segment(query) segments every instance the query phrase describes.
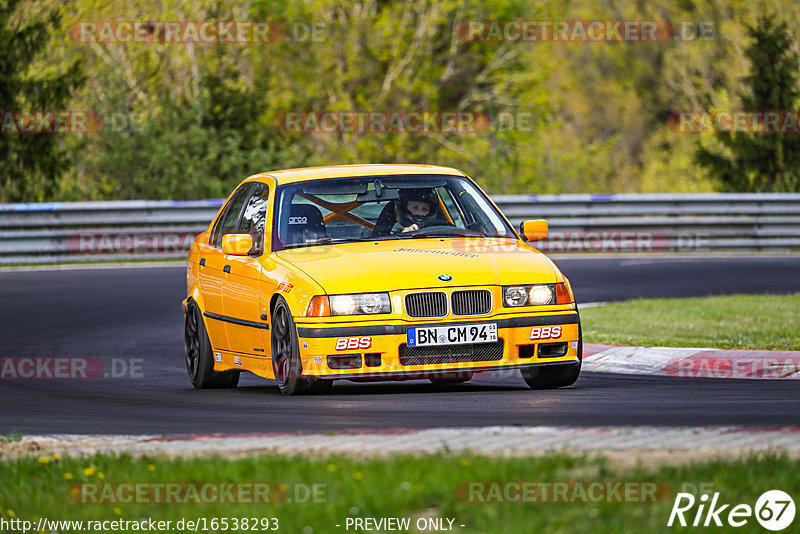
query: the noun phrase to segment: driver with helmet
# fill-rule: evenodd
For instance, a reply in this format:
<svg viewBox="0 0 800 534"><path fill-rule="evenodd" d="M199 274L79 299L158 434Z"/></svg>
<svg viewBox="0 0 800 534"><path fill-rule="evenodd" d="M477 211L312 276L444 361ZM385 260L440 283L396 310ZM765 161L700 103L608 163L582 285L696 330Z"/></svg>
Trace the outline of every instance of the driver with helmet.
<svg viewBox="0 0 800 534"><path fill-rule="evenodd" d="M387 205L377 220L373 234L375 236L381 236L416 231L427 226L446 224L440 216L438 194L432 189L401 189L397 200L393 201L393 211L391 205Z"/></svg>
<svg viewBox="0 0 800 534"><path fill-rule="evenodd" d="M400 197L395 204L395 213L397 222L402 226L401 232L415 231L426 226L430 226L434 221L440 221L438 214L438 198L434 190L414 189L400 191Z"/></svg>

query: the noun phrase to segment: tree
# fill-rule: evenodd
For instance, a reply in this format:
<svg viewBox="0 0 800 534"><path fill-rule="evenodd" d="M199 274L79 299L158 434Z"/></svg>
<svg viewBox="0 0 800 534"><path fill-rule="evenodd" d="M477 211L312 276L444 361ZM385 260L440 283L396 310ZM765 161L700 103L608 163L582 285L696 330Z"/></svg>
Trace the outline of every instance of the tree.
<svg viewBox="0 0 800 534"><path fill-rule="evenodd" d="M13 133L14 127L7 122L14 117L14 112L65 111L72 92L84 82L80 59L75 59L63 72L34 77L29 74L33 62L42 55L48 45L51 31L58 29L61 19L54 9L43 16L41 20L23 21L22 8L23 0L0 0L0 71L0 105L7 128L0 135L0 199L7 201L28 201L41 200L52 197L60 176L68 166L67 153L60 148L58 136L45 133Z"/></svg>
<svg viewBox="0 0 800 534"><path fill-rule="evenodd" d="M726 152L720 153L701 145L697 150L695 156L697 163L719 179L725 191L744 192L800 191L800 133L754 133L721 133L717 135ZM747 34L753 41L744 53L751 63L750 73L743 80L750 93L740 95L743 110L751 112L779 111L791 113L799 97L796 71L799 65L786 22L778 22L775 15L762 15L755 26L747 26Z"/></svg>

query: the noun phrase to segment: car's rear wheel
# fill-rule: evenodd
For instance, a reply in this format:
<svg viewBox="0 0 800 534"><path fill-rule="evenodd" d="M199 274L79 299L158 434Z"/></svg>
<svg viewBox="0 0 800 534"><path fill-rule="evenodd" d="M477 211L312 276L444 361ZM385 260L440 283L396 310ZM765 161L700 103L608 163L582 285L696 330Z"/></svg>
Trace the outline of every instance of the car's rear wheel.
<svg viewBox="0 0 800 534"><path fill-rule="evenodd" d="M302 371L296 328L287 303L283 298L279 298L275 305L272 316L271 352L274 375L282 395L295 395L310 392L312 385L316 386L315 381L303 379L301 375Z"/></svg>
<svg viewBox="0 0 800 534"><path fill-rule="evenodd" d="M522 377L529 386L534 389L552 389L569 386L575 383L579 376L582 363L582 353L583 349L581 328L579 323L578 353L577 351L578 363L559 365L553 365L523 368L521 371Z"/></svg>
<svg viewBox="0 0 800 534"><path fill-rule="evenodd" d="M193 386L198 389L213 388L232 388L237 386L240 374L238 370L219 372L214 371L213 351L198 306L191 299L188 304L185 320L185 361L188 374Z"/></svg>

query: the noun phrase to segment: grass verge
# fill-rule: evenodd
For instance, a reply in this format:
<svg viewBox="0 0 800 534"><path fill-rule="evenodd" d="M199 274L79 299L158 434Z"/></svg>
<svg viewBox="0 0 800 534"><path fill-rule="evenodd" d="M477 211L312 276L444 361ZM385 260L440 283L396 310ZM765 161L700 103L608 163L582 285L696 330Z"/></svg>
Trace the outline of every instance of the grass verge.
<svg viewBox="0 0 800 534"><path fill-rule="evenodd" d="M146 518L169 521L206 519L208 531L226 531L221 525L210 529L212 518L277 518L281 532L304 533L345 532L347 517L409 517L413 526L420 517L453 518L454 531L511 533L520 532L664 532L676 492L720 492L720 503L754 504L761 493L776 488L795 496L800 495L800 460L773 454L734 459L715 459L673 466L622 468L613 466L605 457L552 454L540 457L504 458L464 455L405 456L377 459L330 457L263 456L232 459L209 457L167 459L101 455L85 458L34 457L0 460L0 519L39 520L140 520ZM277 504L156 504L121 502L85 505L74 489L78 483L112 484L121 482L148 483L276 483L286 491L287 500ZM585 489L591 481L653 481L669 491L660 490L658 502L592 502L588 492L582 497L572 489L566 494L569 502L553 503L531 502L480 503L477 494L462 490L465 483L477 481L510 481L551 482L582 481ZM753 517L748 530L760 528ZM488 490L482 493L484 499L495 500ZM714 531L742 532L728 527ZM241 531L229 523L227 531ZM696 507L686 516L692 521ZM63 525L58 532L72 531ZM313 502L314 487L318 502Z"/></svg>
<svg viewBox="0 0 800 534"><path fill-rule="evenodd" d="M10 443L17 442L21 440L23 435L21 431L15 430L7 434L0 434L0 444L5 443Z"/></svg>
<svg viewBox="0 0 800 534"><path fill-rule="evenodd" d="M627 346L706 347L728 349L783 350L800 350L800 294L788 295L739 295L676 299L640 299L610 304L580 311L585 342Z"/></svg>

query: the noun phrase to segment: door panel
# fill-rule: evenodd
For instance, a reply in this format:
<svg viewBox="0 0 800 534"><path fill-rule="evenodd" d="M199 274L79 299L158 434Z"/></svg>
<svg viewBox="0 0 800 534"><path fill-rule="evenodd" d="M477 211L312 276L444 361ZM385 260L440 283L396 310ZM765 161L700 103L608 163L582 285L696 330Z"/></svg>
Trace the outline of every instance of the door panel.
<svg viewBox="0 0 800 534"><path fill-rule="evenodd" d="M205 265L199 265L198 283L203 297L203 311L223 316L223 255L220 250L207 244L202 243L199 247L200 251L200 261L204 261ZM220 320L204 317L212 347L216 349L227 349L229 345L225 323Z"/></svg>
<svg viewBox="0 0 800 534"><path fill-rule="evenodd" d="M259 275L260 265L257 259L245 256L225 256L225 264L230 266L230 273L223 273L223 308L227 317L247 321L254 324L269 324L261 319L261 308L259 300ZM257 327L226 322L225 326L227 333L230 350L260 356L266 356L262 329Z"/></svg>
<svg viewBox="0 0 800 534"><path fill-rule="evenodd" d="M226 328L230 350L265 357L266 352L262 325L267 325L268 321L260 319L266 312L260 302L259 285L261 266L258 259L264 251L265 230L269 188L265 183L255 183L247 202L242 211L239 223L234 233L249 234L253 237L253 247L248 256L225 255L225 263L231 272L223 274L223 306L226 316L248 322L249 324L226 323Z"/></svg>
<svg viewBox="0 0 800 534"><path fill-rule="evenodd" d="M233 233L237 226L246 201L253 185L248 183L239 187L227 203L213 227L209 243L200 243L199 284L204 303L204 312L224 316L224 274L225 257L221 250L221 238L226 233ZM226 325L224 321L206 316L205 319L212 347L216 349L228 350L230 346Z"/></svg>

